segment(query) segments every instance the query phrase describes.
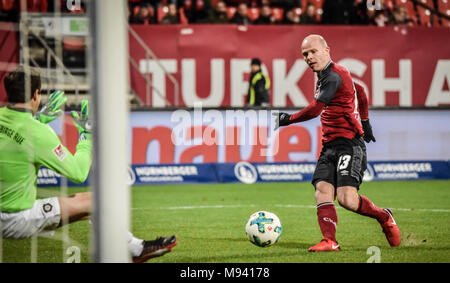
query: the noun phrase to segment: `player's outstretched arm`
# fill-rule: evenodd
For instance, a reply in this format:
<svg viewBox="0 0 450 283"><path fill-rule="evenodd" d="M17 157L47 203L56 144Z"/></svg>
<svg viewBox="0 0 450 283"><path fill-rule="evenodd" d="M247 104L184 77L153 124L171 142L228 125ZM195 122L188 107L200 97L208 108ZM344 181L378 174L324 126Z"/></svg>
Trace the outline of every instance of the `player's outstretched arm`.
<svg viewBox="0 0 450 283"><path fill-rule="evenodd" d="M73 154L63 145L54 131L48 125L43 125L43 127L35 140L35 163L39 166L44 166L76 183L83 183L88 177L92 161L92 142L88 139L78 141L75 154Z"/></svg>
<svg viewBox="0 0 450 283"><path fill-rule="evenodd" d="M300 111L291 115L283 112L273 113L273 115L278 116L275 123L276 123L274 130L275 130L282 126L286 126L295 123L306 121L314 118L320 115L323 110L325 106L325 103L314 99L312 103Z"/></svg>
<svg viewBox="0 0 450 283"><path fill-rule="evenodd" d="M35 147L37 152L36 157L36 163L44 166L66 177L76 183L82 183L87 179L90 169L92 161L92 144L90 136L89 105L87 101L83 101L80 115L77 112L71 113L74 118L74 123L79 132L79 141L77 145L75 154L73 155L65 146L61 144L59 139L53 130L48 126L43 126L42 131L38 133L37 140Z"/></svg>

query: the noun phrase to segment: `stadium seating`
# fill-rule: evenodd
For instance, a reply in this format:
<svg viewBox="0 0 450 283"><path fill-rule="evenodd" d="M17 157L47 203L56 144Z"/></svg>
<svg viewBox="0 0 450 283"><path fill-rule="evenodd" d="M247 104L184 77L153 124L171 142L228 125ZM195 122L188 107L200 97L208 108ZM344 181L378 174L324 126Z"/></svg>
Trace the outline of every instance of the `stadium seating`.
<svg viewBox="0 0 450 283"><path fill-rule="evenodd" d="M185 14L184 9L185 8L179 8L180 22L182 24L188 24L188 20Z"/></svg>
<svg viewBox="0 0 450 283"><path fill-rule="evenodd" d="M0 3L0 10L5 11L9 11L13 9L14 7L14 0L1 0Z"/></svg>
<svg viewBox="0 0 450 283"><path fill-rule="evenodd" d="M294 13L298 16L301 16L303 10L304 12L305 8L300 8L298 7L293 9Z"/></svg>
<svg viewBox="0 0 450 283"><path fill-rule="evenodd" d="M393 11L394 7L394 0L385 0L385 7L390 10Z"/></svg>
<svg viewBox="0 0 450 283"><path fill-rule="evenodd" d="M182 7L183 9L183 11L187 11L191 9L194 1L196 2L196 10L199 11L203 10L205 7L204 1L202 0L185 0ZM164 3L160 3L160 6L167 6L168 4L167 0L165 0ZM214 7L215 7L217 1L211 1L211 6Z"/></svg>
<svg viewBox="0 0 450 283"><path fill-rule="evenodd" d="M408 0L395 0L395 6L399 7L402 6L406 7L406 8L408 11L409 18L415 23L413 24L417 24L417 14L413 2Z"/></svg>
<svg viewBox="0 0 450 283"><path fill-rule="evenodd" d="M158 6L157 13L157 22L160 23L161 23L162 20L168 12L168 6L160 6L159 8Z"/></svg>
<svg viewBox="0 0 450 283"><path fill-rule="evenodd" d="M219 1L222 1L220 0L211 0L211 6L214 7L216 6ZM185 0L185 2L187 1L191 1L189 0Z"/></svg>
<svg viewBox="0 0 450 283"><path fill-rule="evenodd" d="M431 13L430 9L426 9L426 8L420 5L416 5L417 9L418 17L419 21L422 26L426 26L430 27L431 26L439 26L438 21L438 17L435 15ZM433 0L420 0L421 2L431 8L434 8L434 5Z"/></svg>
<svg viewBox="0 0 450 283"><path fill-rule="evenodd" d="M47 12L48 10L48 0L28 0L26 1L27 5L27 11L30 12ZM10 11L14 9L15 7L16 1L14 0L0 0L0 10L5 11Z"/></svg>
<svg viewBox="0 0 450 283"><path fill-rule="evenodd" d="M309 2L314 3L316 7L317 19L320 23L322 17L323 11L322 7L325 0L309 0L311 1L306 1ZM306 5L305 6L306 8Z"/></svg>
<svg viewBox="0 0 450 283"><path fill-rule="evenodd" d="M301 4L301 8L297 7L298 8L294 8L294 13L299 16L304 12L306 11L306 6L310 3L314 4L316 8L317 18L318 21L320 21L323 13L323 11L322 7L325 0L300 0ZM362 0L360 1L364 1L366 0Z"/></svg>
<svg viewBox="0 0 450 283"><path fill-rule="evenodd" d="M139 12L140 8L140 6L135 6L133 9L133 16L137 16ZM148 9L150 17L154 17L154 8L152 7L148 7Z"/></svg>
<svg viewBox="0 0 450 283"><path fill-rule="evenodd" d="M253 21L257 20L261 12L259 7L251 7L249 8L248 9L248 17L249 17L251 21ZM233 6L229 6L228 8L227 6L227 15L229 19L231 19L237 11L237 8Z"/></svg>
<svg viewBox="0 0 450 283"><path fill-rule="evenodd" d="M275 8L271 8L272 12L272 14L274 17L276 21L277 22L281 22L283 20L284 16L284 10L281 8L273 7Z"/></svg>
<svg viewBox="0 0 450 283"><path fill-rule="evenodd" d="M158 23L161 23L162 19L167 15L169 8L168 10L168 6L162 6L158 7L157 19ZM180 8L179 7L178 12L180 16L180 23L182 24L186 24L188 23L188 19L187 18L184 11L184 8Z"/></svg>
<svg viewBox="0 0 450 283"><path fill-rule="evenodd" d="M260 8L254 7L252 7L248 9L248 17L253 21L254 21L259 18L260 12Z"/></svg>
<svg viewBox="0 0 450 283"><path fill-rule="evenodd" d="M311 2L315 4L318 9L323 7L323 4L325 0L310 0L305 2Z"/></svg>
<svg viewBox="0 0 450 283"><path fill-rule="evenodd" d="M406 0L395 0L395 5L398 6L403 6L407 8L408 10L409 15L415 15L415 11L414 4L412 1Z"/></svg>
<svg viewBox="0 0 450 283"><path fill-rule="evenodd" d="M233 6L229 6L228 8L227 6L227 14L229 19L231 19L233 17L237 10L237 8Z"/></svg>
<svg viewBox="0 0 450 283"><path fill-rule="evenodd" d="M450 0L437 0L437 10L442 13L447 15L450 16Z"/></svg>
<svg viewBox="0 0 450 283"><path fill-rule="evenodd" d="M47 12L48 8L48 4L47 0L28 0L27 3L27 8L28 12Z"/></svg>
<svg viewBox="0 0 450 283"><path fill-rule="evenodd" d="M62 40L64 50L71 51L83 51L85 48L85 42L84 38L80 37L67 37Z"/></svg>
<svg viewBox="0 0 450 283"><path fill-rule="evenodd" d="M437 0L437 10L441 13L450 17L450 0ZM446 27L450 27L450 20L444 19L446 18L441 17L441 20L442 26Z"/></svg>

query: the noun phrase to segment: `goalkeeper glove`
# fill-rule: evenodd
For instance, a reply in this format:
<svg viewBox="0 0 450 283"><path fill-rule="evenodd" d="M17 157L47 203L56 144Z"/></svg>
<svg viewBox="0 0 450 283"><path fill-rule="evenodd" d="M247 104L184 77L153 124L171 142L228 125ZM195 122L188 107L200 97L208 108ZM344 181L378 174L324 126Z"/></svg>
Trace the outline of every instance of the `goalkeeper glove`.
<svg viewBox="0 0 450 283"><path fill-rule="evenodd" d="M83 140L89 138L91 133L92 128L92 124L90 120L89 119L89 104L88 100L83 100L81 104L81 109L80 113L76 112L77 111L72 111L72 117L74 121L74 123L78 130L80 136L80 140Z"/></svg>
<svg viewBox="0 0 450 283"><path fill-rule="evenodd" d="M64 93L64 91L61 91L57 90L50 95L47 104L44 105L41 110L36 113L35 118L41 122L47 124L51 122L63 114L63 111L60 109L62 105L64 105L67 100L67 98Z"/></svg>
<svg viewBox="0 0 450 283"><path fill-rule="evenodd" d="M274 131L278 129L278 128L282 126L286 126L291 124L290 117L292 115L282 112L278 112L280 113L273 113L272 115L276 116Z"/></svg>
<svg viewBox="0 0 450 283"><path fill-rule="evenodd" d="M366 143L370 143L370 141L376 142L376 140L374 136L373 135L372 128L370 124L369 120L364 120L366 121L361 121L363 127L364 135L364 139Z"/></svg>

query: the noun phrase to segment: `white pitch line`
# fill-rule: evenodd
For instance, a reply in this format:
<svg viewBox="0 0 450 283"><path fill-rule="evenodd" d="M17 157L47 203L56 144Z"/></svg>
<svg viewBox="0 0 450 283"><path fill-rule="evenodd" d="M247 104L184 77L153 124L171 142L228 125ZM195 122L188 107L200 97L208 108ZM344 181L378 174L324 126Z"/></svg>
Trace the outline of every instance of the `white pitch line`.
<svg viewBox="0 0 450 283"><path fill-rule="evenodd" d="M163 209L174 210L193 209L198 209L217 208L235 208L246 207L248 206L238 205L212 205L210 206L187 206L173 207L161 208ZM247 205L250 207L256 206L254 205Z"/></svg>
<svg viewBox="0 0 450 283"><path fill-rule="evenodd" d="M435 209L409 208L389 208L395 211L412 211L431 212L439 212L450 213L450 209ZM310 205L274 205L278 207L291 208L316 208L316 206ZM339 206L336 206L336 208L341 209L339 208L343 208Z"/></svg>
<svg viewBox="0 0 450 283"><path fill-rule="evenodd" d="M158 209L169 210L182 210L205 209L214 209L233 208L256 207L258 206L253 204L251 205L215 205L193 206L185 206L165 207L161 207ZM435 212L450 213L450 209L435 209L413 208L389 208L395 211L407 211L412 212L416 211L425 212ZM317 207L314 205L303 205L281 204L275 204L274 207L289 208L303 208L314 209ZM153 208L141 207L139 208L131 208L134 210L149 210ZM336 208L340 209L342 207L336 206Z"/></svg>

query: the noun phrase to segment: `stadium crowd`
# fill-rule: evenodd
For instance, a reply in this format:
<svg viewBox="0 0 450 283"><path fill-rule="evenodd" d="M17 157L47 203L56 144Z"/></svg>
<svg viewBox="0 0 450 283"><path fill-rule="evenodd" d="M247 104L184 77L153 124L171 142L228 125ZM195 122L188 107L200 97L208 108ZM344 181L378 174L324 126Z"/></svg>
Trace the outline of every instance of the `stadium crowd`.
<svg viewBox="0 0 450 283"><path fill-rule="evenodd" d="M363 25L384 26L391 25L450 26L450 0L444 0L308 0L128 0L129 14L129 23L134 24L185 24L189 23L232 24L248 25L257 24L267 25L280 24L300 25L315 24L344 25ZM0 0L0 21L18 22L21 0ZM26 0L28 12L51 12L55 10L55 4L59 1L49 0ZM63 13L86 13L86 0L80 0L81 8L70 11L67 4L68 0L59 0L60 6Z"/></svg>
<svg viewBox="0 0 450 283"><path fill-rule="evenodd" d="M365 0L243 0L129 0L130 6L130 24L178 24L189 23L236 24L244 25L259 24L267 25L278 24L320 24L343 25L373 25L377 26L394 25L412 25L416 24L410 14L407 1L403 6L400 1L396 6L393 0L381 1L381 7L376 7L369 8Z"/></svg>

